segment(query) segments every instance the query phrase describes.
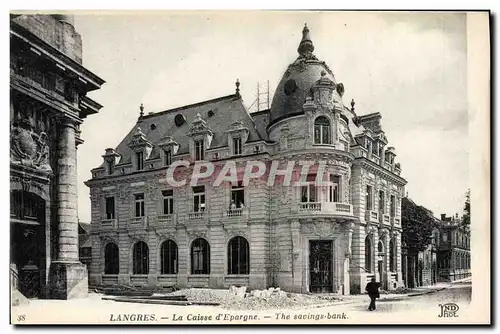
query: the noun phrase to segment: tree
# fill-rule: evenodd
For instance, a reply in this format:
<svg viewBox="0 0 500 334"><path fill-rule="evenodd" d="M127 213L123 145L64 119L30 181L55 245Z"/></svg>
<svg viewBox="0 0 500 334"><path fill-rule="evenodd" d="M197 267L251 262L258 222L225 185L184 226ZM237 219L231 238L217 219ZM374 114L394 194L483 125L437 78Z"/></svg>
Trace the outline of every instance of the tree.
<svg viewBox="0 0 500 334"><path fill-rule="evenodd" d="M436 226L435 220L431 211L423 207L416 204L408 198L402 198L402 211L401 215L402 223L402 241L406 246L409 253L415 253L423 250L431 243L433 230Z"/></svg>
<svg viewBox="0 0 500 334"><path fill-rule="evenodd" d="M466 226L470 225L470 188L466 193L466 198L464 206L464 213L462 219L462 224Z"/></svg>

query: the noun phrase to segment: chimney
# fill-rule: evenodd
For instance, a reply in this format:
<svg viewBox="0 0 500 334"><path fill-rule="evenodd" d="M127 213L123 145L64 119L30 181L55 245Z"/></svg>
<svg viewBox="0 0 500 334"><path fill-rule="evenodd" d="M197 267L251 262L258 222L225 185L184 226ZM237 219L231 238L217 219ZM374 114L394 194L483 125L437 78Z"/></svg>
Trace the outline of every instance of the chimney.
<svg viewBox="0 0 500 334"><path fill-rule="evenodd" d="M441 214L441 220L444 221L445 221L446 217L446 214Z"/></svg>

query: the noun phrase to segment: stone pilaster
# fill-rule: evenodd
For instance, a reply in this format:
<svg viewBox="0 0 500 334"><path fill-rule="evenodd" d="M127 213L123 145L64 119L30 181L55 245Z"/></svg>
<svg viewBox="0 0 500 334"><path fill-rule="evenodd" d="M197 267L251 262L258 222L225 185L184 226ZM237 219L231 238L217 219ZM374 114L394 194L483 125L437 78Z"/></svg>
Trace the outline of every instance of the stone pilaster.
<svg viewBox="0 0 500 334"><path fill-rule="evenodd" d="M390 278L390 260L391 262L390 255L390 237L389 232L386 228L382 228L380 231L380 238L383 243L384 247L383 252L384 250L383 267L382 265L383 272L381 276L381 280L383 284L384 289L388 289L388 285Z"/></svg>
<svg viewBox="0 0 500 334"><path fill-rule="evenodd" d="M51 297L55 299L66 299L79 298L87 296L88 290L88 279L86 266L79 262L77 203L76 147L75 138L75 124L64 119L58 127L59 134L57 168L58 181L57 188L57 192L58 208L57 212L59 236L57 260L52 263L50 272Z"/></svg>
<svg viewBox="0 0 500 334"><path fill-rule="evenodd" d="M401 236L401 232L397 231L395 234L395 248L396 246L395 252L396 260L395 269L397 273L398 285L399 287L403 287L404 285L403 277L402 272L402 263Z"/></svg>
<svg viewBox="0 0 500 334"><path fill-rule="evenodd" d="M343 274L343 294L346 295L350 295L350 286L351 282L350 277L351 271L350 266L350 262L352 254L352 237L354 229L354 224L350 223L347 229L346 234L347 244L344 261Z"/></svg>
<svg viewBox="0 0 500 334"><path fill-rule="evenodd" d="M292 275L293 284L294 288L298 290L298 292L304 292L308 290L301 291L308 288L302 286L302 273L304 265L302 262L302 257L303 247L301 243L301 230L300 232L301 225L298 220L292 220L291 223L292 251L291 255L292 267L293 272Z"/></svg>

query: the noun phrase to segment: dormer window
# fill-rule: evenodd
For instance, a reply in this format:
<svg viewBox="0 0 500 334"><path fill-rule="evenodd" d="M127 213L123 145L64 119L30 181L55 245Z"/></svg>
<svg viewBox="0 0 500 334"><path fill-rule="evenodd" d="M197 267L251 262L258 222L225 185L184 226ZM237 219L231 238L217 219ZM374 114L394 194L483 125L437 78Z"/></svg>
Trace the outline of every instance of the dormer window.
<svg viewBox="0 0 500 334"><path fill-rule="evenodd" d="M377 155L378 157L379 153L378 146L379 146L375 141L372 146L372 153L373 155Z"/></svg>
<svg viewBox="0 0 500 334"><path fill-rule="evenodd" d="M241 155L242 153L242 142L240 137L235 137L237 138L233 138L233 154L236 155Z"/></svg>
<svg viewBox="0 0 500 334"><path fill-rule="evenodd" d="M137 170L143 170L144 168L144 156L143 152L136 152L136 158L137 166Z"/></svg>
<svg viewBox="0 0 500 334"><path fill-rule="evenodd" d="M372 144L370 139L367 138L366 141L366 148L368 152L371 152L372 148Z"/></svg>
<svg viewBox="0 0 500 334"><path fill-rule="evenodd" d="M322 116L321 116L317 118L316 119L314 123L314 143L317 144L330 144L331 142L331 137L330 122L326 117Z"/></svg>
<svg viewBox="0 0 500 334"><path fill-rule="evenodd" d="M200 140L196 140L195 143L195 161L204 160L204 140L202 139Z"/></svg>
<svg viewBox="0 0 500 334"><path fill-rule="evenodd" d="M114 161L112 160L108 160L107 163L107 167L108 175L112 175L113 174L114 166Z"/></svg>
<svg viewBox="0 0 500 334"><path fill-rule="evenodd" d="M172 154L171 150L165 150L164 153L164 165L166 166L170 166L172 163Z"/></svg>

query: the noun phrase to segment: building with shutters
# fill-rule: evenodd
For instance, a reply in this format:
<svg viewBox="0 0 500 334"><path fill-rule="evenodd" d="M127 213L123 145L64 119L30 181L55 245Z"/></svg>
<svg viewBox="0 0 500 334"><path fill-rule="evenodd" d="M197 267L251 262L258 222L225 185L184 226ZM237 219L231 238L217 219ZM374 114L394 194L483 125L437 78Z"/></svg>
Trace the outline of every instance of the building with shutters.
<svg viewBox="0 0 500 334"><path fill-rule="evenodd" d="M10 17L10 207L10 270L11 288L30 298L46 298L65 299L87 295L87 270L79 260L77 200L76 148L83 143L79 127L87 116L97 113L103 107L88 97L86 93L99 89L104 81L82 65L82 43L80 34L75 30L72 15L25 15L15 14Z"/></svg>
<svg viewBox="0 0 500 334"><path fill-rule="evenodd" d="M329 66L316 58L307 25L303 30L297 57L287 68L275 91L270 109L249 114L243 102L236 82L236 93L191 105L144 115L142 104L137 122L116 148L105 149L101 165L92 170L92 178L85 183L90 188L92 212L91 232L92 254L90 280L93 285L125 285L143 287L202 287L225 288L235 285L257 289L278 286L287 291L304 292L360 293L373 276L388 290L403 285L401 270L401 200L406 182L401 176L401 168L382 128L380 113L357 114L353 100L348 107L343 103L344 85L338 82ZM267 167L266 173L245 183L245 170L249 161L259 161ZM193 173L199 164L209 162L214 166L215 173L191 185ZM299 183L287 184L284 180L268 183L273 164ZM230 164L237 169L235 180L216 185L216 178ZM176 181L187 180L187 184L174 186L167 180L170 172ZM304 174L303 164L310 164L308 172Z"/></svg>

